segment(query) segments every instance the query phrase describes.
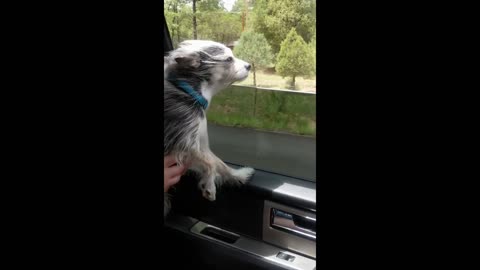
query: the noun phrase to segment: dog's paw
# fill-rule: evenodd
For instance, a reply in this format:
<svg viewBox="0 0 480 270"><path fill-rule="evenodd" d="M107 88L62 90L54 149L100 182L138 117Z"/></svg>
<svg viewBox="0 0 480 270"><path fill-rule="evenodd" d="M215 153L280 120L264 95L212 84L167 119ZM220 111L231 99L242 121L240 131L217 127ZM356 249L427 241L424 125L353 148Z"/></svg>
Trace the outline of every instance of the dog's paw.
<svg viewBox="0 0 480 270"><path fill-rule="evenodd" d="M237 169L232 172L234 173L232 173L235 178L240 184L244 184L251 178L255 171L253 168L247 167L242 167L244 168Z"/></svg>
<svg viewBox="0 0 480 270"><path fill-rule="evenodd" d="M214 182L210 181L200 181L199 184L199 188L202 192L202 196L208 200L211 201L215 201L216 197L216 187Z"/></svg>

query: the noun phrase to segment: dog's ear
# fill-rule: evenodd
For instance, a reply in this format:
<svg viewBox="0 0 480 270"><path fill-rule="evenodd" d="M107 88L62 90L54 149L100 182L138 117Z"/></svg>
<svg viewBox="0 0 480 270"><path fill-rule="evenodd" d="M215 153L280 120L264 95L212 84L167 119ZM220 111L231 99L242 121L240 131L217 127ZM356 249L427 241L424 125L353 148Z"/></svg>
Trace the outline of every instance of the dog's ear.
<svg viewBox="0 0 480 270"><path fill-rule="evenodd" d="M198 68L200 65L200 56L196 53L193 54L175 57L175 61L176 61L178 65L187 68Z"/></svg>

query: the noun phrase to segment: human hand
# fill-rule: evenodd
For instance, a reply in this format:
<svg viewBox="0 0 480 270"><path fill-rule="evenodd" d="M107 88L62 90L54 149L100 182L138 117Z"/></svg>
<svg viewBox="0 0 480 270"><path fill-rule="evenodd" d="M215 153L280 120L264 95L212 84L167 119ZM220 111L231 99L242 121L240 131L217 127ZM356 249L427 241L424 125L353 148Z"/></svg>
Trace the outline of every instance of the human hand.
<svg viewBox="0 0 480 270"><path fill-rule="evenodd" d="M178 166L174 157L172 156L165 156L164 159L164 192L167 192L171 186L172 186L179 182L181 177L186 171L189 167L184 165L182 166Z"/></svg>

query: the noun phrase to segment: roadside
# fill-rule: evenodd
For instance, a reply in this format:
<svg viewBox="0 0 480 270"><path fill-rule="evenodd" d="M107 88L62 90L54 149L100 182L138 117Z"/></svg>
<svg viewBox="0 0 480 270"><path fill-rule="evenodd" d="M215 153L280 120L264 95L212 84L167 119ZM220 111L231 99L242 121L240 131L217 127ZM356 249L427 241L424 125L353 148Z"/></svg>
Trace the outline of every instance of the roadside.
<svg viewBox="0 0 480 270"><path fill-rule="evenodd" d="M257 90L253 87L249 87L232 85L215 96L213 101L208 110L207 117L209 122L225 126L250 128L261 130L310 136L310 137L316 137L316 102L315 95L309 94L302 94L293 92Z"/></svg>
<svg viewBox="0 0 480 270"><path fill-rule="evenodd" d="M257 87L287 89L286 86L289 78L283 78L279 75L276 74L273 70L269 69L265 69L261 70L257 70L256 75ZM316 80L314 75L313 77L308 79L301 77L296 77L296 87L298 90L310 92L316 92ZM243 81L235 84L239 85L248 86L253 86L253 73L251 73L246 80Z"/></svg>

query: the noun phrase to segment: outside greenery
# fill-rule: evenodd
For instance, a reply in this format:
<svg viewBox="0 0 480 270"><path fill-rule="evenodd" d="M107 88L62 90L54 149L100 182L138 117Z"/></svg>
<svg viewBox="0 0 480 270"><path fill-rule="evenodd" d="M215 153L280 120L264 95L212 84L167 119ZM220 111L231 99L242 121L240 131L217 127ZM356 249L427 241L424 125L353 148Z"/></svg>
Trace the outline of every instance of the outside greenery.
<svg viewBox="0 0 480 270"><path fill-rule="evenodd" d="M289 83L287 78L283 78L275 73L269 69L257 69L256 74L256 83L257 87L270 88L281 89L285 89L285 85ZM296 80L296 91L316 92L316 82L315 77L311 78L299 77ZM237 83L237 85L250 86L254 86L253 79L253 73L247 79L241 82Z"/></svg>
<svg viewBox="0 0 480 270"><path fill-rule="evenodd" d="M237 86L234 85L219 93L215 98L208 111L208 121L217 124L231 126L252 128L271 131L292 133L302 135L315 136L316 128L316 112L315 108L316 102L314 94L300 94L276 91L263 90L259 90L257 96L256 107L254 101L256 88Z"/></svg>
<svg viewBox="0 0 480 270"><path fill-rule="evenodd" d="M315 95L263 90L255 87L288 89L305 92L316 92L315 70L316 40L315 29L316 13L316 0L236 0L230 11L226 9L223 0L165 0L164 11L174 47L184 40L193 39L213 40L224 44L233 49L235 56L252 64L251 76L237 85L252 86L251 88L233 86L216 96L208 112L209 121L223 125L247 127L273 131L283 131L296 134L315 136Z"/></svg>

